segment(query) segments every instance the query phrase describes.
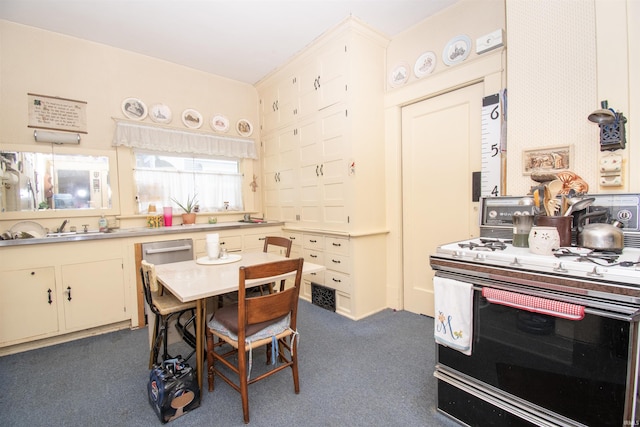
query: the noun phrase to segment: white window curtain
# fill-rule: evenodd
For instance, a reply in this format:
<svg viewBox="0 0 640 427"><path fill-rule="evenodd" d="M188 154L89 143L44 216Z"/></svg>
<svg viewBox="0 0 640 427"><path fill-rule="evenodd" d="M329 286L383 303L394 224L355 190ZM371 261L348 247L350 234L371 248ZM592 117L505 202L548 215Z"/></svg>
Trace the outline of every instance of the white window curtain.
<svg viewBox="0 0 640 427"><path fill-rule="evenodd" d="M145 213L150 204L177 207L171 197L183 204L196 193L200 212L212 212L224 210L243 210L242 184L243 176L239 173L219 173L178 168L152 168L136 167L133 172L138 198L138 212ZM258 159L254 139L231 137L195 131L172 129L150 125L117 120L112 145L128 147L140 152L153 152L184 157L201 158L210 157L237 159Z"/></svg>
<svg viewBox="0 0 640 427"><path fill-rule="evenodd" d="M145 211L150 203L159 206L171 206L178 208L176 204L171 201L172 196L184 205L189 197L196 195L201 212L213 212L225 210L225 206L228 206L228 210L243 210L242 191L242 174L219 174L195 173L187 171L174 171L142 169L136 169L134 173L138 189L140 208L141 213Z"/></svg>
<svg viewBox="0 0 640 427"><path fill-rule="evenodd" d="M253 139L238 138L206 133L185 130L171 129L156 126L120 121L116 121L116 128L112 142L112 146L124 146L144 150L177 153L201 154L215 156L221 156L242 159L258 159L257 150Z"/></svg>

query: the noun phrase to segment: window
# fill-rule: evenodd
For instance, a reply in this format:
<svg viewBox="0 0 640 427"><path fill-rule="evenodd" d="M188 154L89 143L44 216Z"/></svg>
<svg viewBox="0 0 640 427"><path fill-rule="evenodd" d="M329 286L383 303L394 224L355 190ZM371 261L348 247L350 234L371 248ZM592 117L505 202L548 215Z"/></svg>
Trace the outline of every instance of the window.
<svg viewBox="0 0 640 427"><path fill-rule="evenodd" d="M134 150L135 160L134 179L137 187L138 207L139 213L147 212L149 204L154 204L158 207L165 206L177 206L171 200L172 198L184 204L195 193L200 212L212 212L224 210L244 211L242 193L242 175L240 171L240 160L201 155L197 157L190 155L169 155L162 153Z"/></svg>

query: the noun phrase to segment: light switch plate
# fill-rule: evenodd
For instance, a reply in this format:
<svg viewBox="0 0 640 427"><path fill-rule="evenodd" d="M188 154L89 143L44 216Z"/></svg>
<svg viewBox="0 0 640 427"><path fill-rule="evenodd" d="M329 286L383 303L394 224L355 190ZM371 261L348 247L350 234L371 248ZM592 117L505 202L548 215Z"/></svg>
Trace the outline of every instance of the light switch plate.
<svg viewBox="0 0 640 427"><path fill-rule="evenodd" d="M476 41L476 53L481 54L489 51L495 49L504 45L504 33L502 29L499 29L480 37Z"/></svg>

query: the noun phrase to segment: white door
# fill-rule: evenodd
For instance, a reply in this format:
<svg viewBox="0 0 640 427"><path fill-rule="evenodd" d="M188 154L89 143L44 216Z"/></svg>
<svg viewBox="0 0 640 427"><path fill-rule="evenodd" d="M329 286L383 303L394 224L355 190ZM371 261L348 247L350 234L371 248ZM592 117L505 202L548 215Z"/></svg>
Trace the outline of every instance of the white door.
<svg viewBox="0 0 640 427"><path fill-rule="evenodd" d="M483 91L483 83L478 83L402 108L403 245L404 308L411 312L434 316L433 299L433 273L429 264L429 256L441 244L478 236L477 203L472 202L472 172L481 170L481 114Z"/></svg>

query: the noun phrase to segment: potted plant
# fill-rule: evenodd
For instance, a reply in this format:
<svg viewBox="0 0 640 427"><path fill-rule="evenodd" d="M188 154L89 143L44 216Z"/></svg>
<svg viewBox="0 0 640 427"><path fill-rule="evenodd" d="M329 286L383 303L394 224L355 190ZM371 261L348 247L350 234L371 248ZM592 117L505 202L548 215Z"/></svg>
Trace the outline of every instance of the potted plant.
<svg viewBox="0 0 640 427"><path fill-rule="evenodd" d="M184 212L182 215L183 224L194 224L196 220L196 215L194 211L195 206L197 206L198 202L196 198L197 194L195 194L191 199L188 195L185 205L179 202L174 198L170 199L177 204Z"/></svg>

